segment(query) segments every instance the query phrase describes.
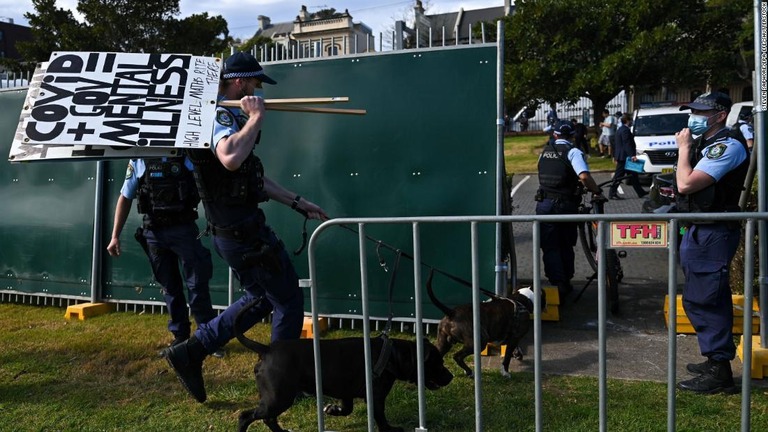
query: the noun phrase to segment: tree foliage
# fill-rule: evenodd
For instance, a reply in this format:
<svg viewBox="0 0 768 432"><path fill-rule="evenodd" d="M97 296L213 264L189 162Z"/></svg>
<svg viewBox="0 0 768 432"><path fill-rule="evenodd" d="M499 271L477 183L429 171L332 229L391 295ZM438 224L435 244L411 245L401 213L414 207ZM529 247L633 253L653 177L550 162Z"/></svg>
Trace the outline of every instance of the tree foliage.
<svg viewBox="0 0 768 432"><path fill-rule="evenodd" d="M515 14L505 19L506 98L513 109L539 100L556 101L573 101L585 96L592 101L595 118L615 95L631 86L653 88L668 86L700 85L707 82L727 83L744 72L733 66L740 56L738 46L746 43L738 38L750 12L747 0L694 0L683 2L675 0L639 0L631 3L621 0L605 0L601 2L586 0L528 0L516 2Z"/></svg>
<svg viewBox="0 0 768 432"><path fill-rule="evenodd" d="M179 14L179 0L147 0L140 2L125 0L79 0L77 10L82 19L77 20L71 11L56 7L56 0L32 0L35 12L24 14L30 23L34 41L20 44L19 49L26 60L35 62L47 60L53 51L104 51L127 52L175 52L205 55L220 52L226 48L231 41L225 19L220 16L211 17L206 13L193 15L180 20L176 18Z"/></svg>

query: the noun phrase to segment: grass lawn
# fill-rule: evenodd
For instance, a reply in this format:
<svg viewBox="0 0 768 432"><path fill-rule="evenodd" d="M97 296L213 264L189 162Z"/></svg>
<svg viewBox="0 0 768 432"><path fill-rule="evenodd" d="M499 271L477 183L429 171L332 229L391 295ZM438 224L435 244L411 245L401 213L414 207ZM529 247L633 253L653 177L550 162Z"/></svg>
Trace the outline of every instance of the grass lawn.
<svg viewBox="0 0 768 432"><path fill-rule="evenodd" d="M504 140L504 156L507 174L532 174L538 172L537 164L539 156L548 137L542 133L541 135L518 136L507 136ZM595 149L596 143L593 141L591 155L588 159L588 163L591 171L614 171L615 165L612 159L606 159L598 157L599 152Z"/></svg>
<svg viewBox="0 0 768 432"><path fill-rule="evenodd" d="M234 341L228 345L225 359L208 358L203 366L209 401L200 405L186 394L158 352L171 338L165 328L167 315L114 313L81 321L67 321L61 308L0 303L0 431L235 431L240 410L254 407L258 398L252 371L257 356ZM590 377L543 376L544 431L598 431L598 381ZM483 410L485 431L534 431L534 376L517 372L508 380L495 369L483 372ZM658 383L609 380L608 429L614 431L666 431L666 385ZM446 362L456 377L449 386L427 394L427 426L429 430L465 432L475 429L474 382L463 376L451 359ZM731 431L740 429L740 396L702 396L678 393L677 428L681 431ZM413 385L398 383L387 400L387 412L391 423L412 430L418 426L417 393ZM281 426L292 430L311 431L317 429L314 398L304 398L280 417ZM355 411L348 417L326 417L326 429L342 431L363 431L367 425L365 404L356 400ZM768 395L764 389L754 389L752 395L752 431L768 431ZM248 336L265 342L268 337L268 325L258 324ZM335 330L328 337L349 336L351 331ZM266 427L258 422L251 426L250 431L267 431ZM412 335L394 335L408 338Z"/></svg>

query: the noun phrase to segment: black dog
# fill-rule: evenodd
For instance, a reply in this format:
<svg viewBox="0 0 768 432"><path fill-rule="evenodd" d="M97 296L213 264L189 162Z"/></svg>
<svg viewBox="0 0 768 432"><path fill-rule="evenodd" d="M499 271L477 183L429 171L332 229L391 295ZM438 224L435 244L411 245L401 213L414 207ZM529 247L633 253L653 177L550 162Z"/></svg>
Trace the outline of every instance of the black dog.
<svg viewBox="0 0 768 432"><path fill-rule="evenodd" d="M533 291L529 288L524 288L515 292L508 298L493 296L491 300L480 304L481 339L480 344L484 348L489 342L506 344L506 350L502 364L502 375L509 377L509 365L512 357L522 360L522 352L518 346L520 341L530 329L531 325L530 315L533 311ZM464 359L474 353L473 313L471 304L462 305L452 309L441 303L434 294L432 288L432 273L427 282L427 292L433 304L439 308L445 315L440 322L436 346L441 355L445 355L455 343L463 343L463 348L453 355L454 360L465 371L468 376L473 377L473 372L466 364ZM542 290L542 305L546 304L544 292Z"/></svg>
<svg viewBox="0 0 768 432"><path fill-rule="evenodd" d="M254 370L260 397L258 408L241 412L239 419L239 432L245 432L250 424L261 418L272 432L284 431L277 422L277 417L291 407L297 394L303 392L314 394L316 389L313 347L313 340L305 339L277 341L268 346L249 339L239 330L240 313L235 321L235 335L243 345L259 354L261 361L257 363ZM322 366L322 391L324 395L342 400L340 405L327 405L324 410L328 415L345 416L352 412L354 398L366 398L364 347L364 338L326 339L320 342ZM379 337L371 339L371 353L374 365L373 395L374 417L379 431L403 431L402 428L390 426L385 415L385 400L397 379L417 383L417 369L416 342ZM435 347L424 338L424 377L426 387L432 390L448 385L454 376L444 367L442 357ZM386 356L384 361L379 359L382 355Z"/></svg>

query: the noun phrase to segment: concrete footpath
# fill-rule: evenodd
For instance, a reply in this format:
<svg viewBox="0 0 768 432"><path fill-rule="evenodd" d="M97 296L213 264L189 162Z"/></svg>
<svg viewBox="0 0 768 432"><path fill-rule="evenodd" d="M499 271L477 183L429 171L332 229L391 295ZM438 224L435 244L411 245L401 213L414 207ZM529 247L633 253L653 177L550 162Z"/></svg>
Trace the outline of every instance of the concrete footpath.
<svg viewBox="0 0 768 432"><path fill-rule="evenodd" d="M619 287L621 313L617 316L608 314L606 343L607 349L607 377L611 378L667 382L669 338L664 316L664 301L668 291L667 249L636 249L627 251L627 257L622 262L624 277ZM576 274L572 282L576 290L561 301L559 322L542 321L542 373L547 374L599 376L598 314L597 281L592 281L578 301L574 300L592 272L578 243L576 249ZM532 280L532 223L514 223L519 287L530 285ZM538 187L536 174L515 176L513 180L513 214L535 214L534 192ZM685 370L686 363L703 361L695 335L677 334L676 372L678 381L690 377ZM618 201L611 200L606 206L606 213L641 213L642 200L635 195L631 187L622 186L624 200ZM533 330L522 343L526 356L522 362L513 360L510 369L516 371L533 371ZM742 362L737 357L732 363L735 379L740 385L742 373ZM500 357L495 356L482 359L485 367L499 367ZM597 183L610 179L611 173L594 173ZM683 274L678 268L678 295L682 292ZM765 380L752 380L752 386L767 387ZM543 263L540 262L544 286L547 282L543 275Z"/></svg>

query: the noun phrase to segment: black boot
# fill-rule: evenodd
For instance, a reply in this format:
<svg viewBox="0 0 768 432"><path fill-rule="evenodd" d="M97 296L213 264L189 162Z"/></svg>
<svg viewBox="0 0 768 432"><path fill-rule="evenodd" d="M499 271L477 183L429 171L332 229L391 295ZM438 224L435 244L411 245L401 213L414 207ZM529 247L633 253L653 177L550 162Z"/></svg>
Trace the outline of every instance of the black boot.
<svg viewBox="0 0 768 432"><path fill-rule="evenodd" d="M556 284L558 288L559 296L560 298L564 298L570 294L574 289L569 280L565 282L559 282Z"/></svg>
<svg viewBox="0 0 768 432"><path fill-rule="evenodd" d="M182 334L174 334L174 339L166 346L171 347L180 344L184 342L188 339L189 339L189 335L187 333L186 335ZM161 357L165 357L165 353L167 349L166 347L158 352L158 356Z"/></svg>
<svg viewBox="0 0 768 432"><path fill-rule="evenodd" d="M169 364L174 370L178 378L187 391L199 402L202 403L207 399L202 372L202 365L207 353L201 342L193 336L186 341L168 348L164 352L164 356Z"/></svg>
<svg viewBox="0 0 768 432"><path fill-rule="evenodd" d="M688 363L686 366L686 370L691 374L695 376L699 376L705 374L708 369L710 365L710 360L708 359L703 362L699 363Z"/></svg>
<svg viewBox="0 0 768 432"><path fill-rule="evenodd" d="M718 361L710 359L704 373L692 379L678 383L678 387L682 390L692 391L697 393L710 394L720 393L733 394L738 392L733 380L732 372L730 364L730 361Z"/></svg>

